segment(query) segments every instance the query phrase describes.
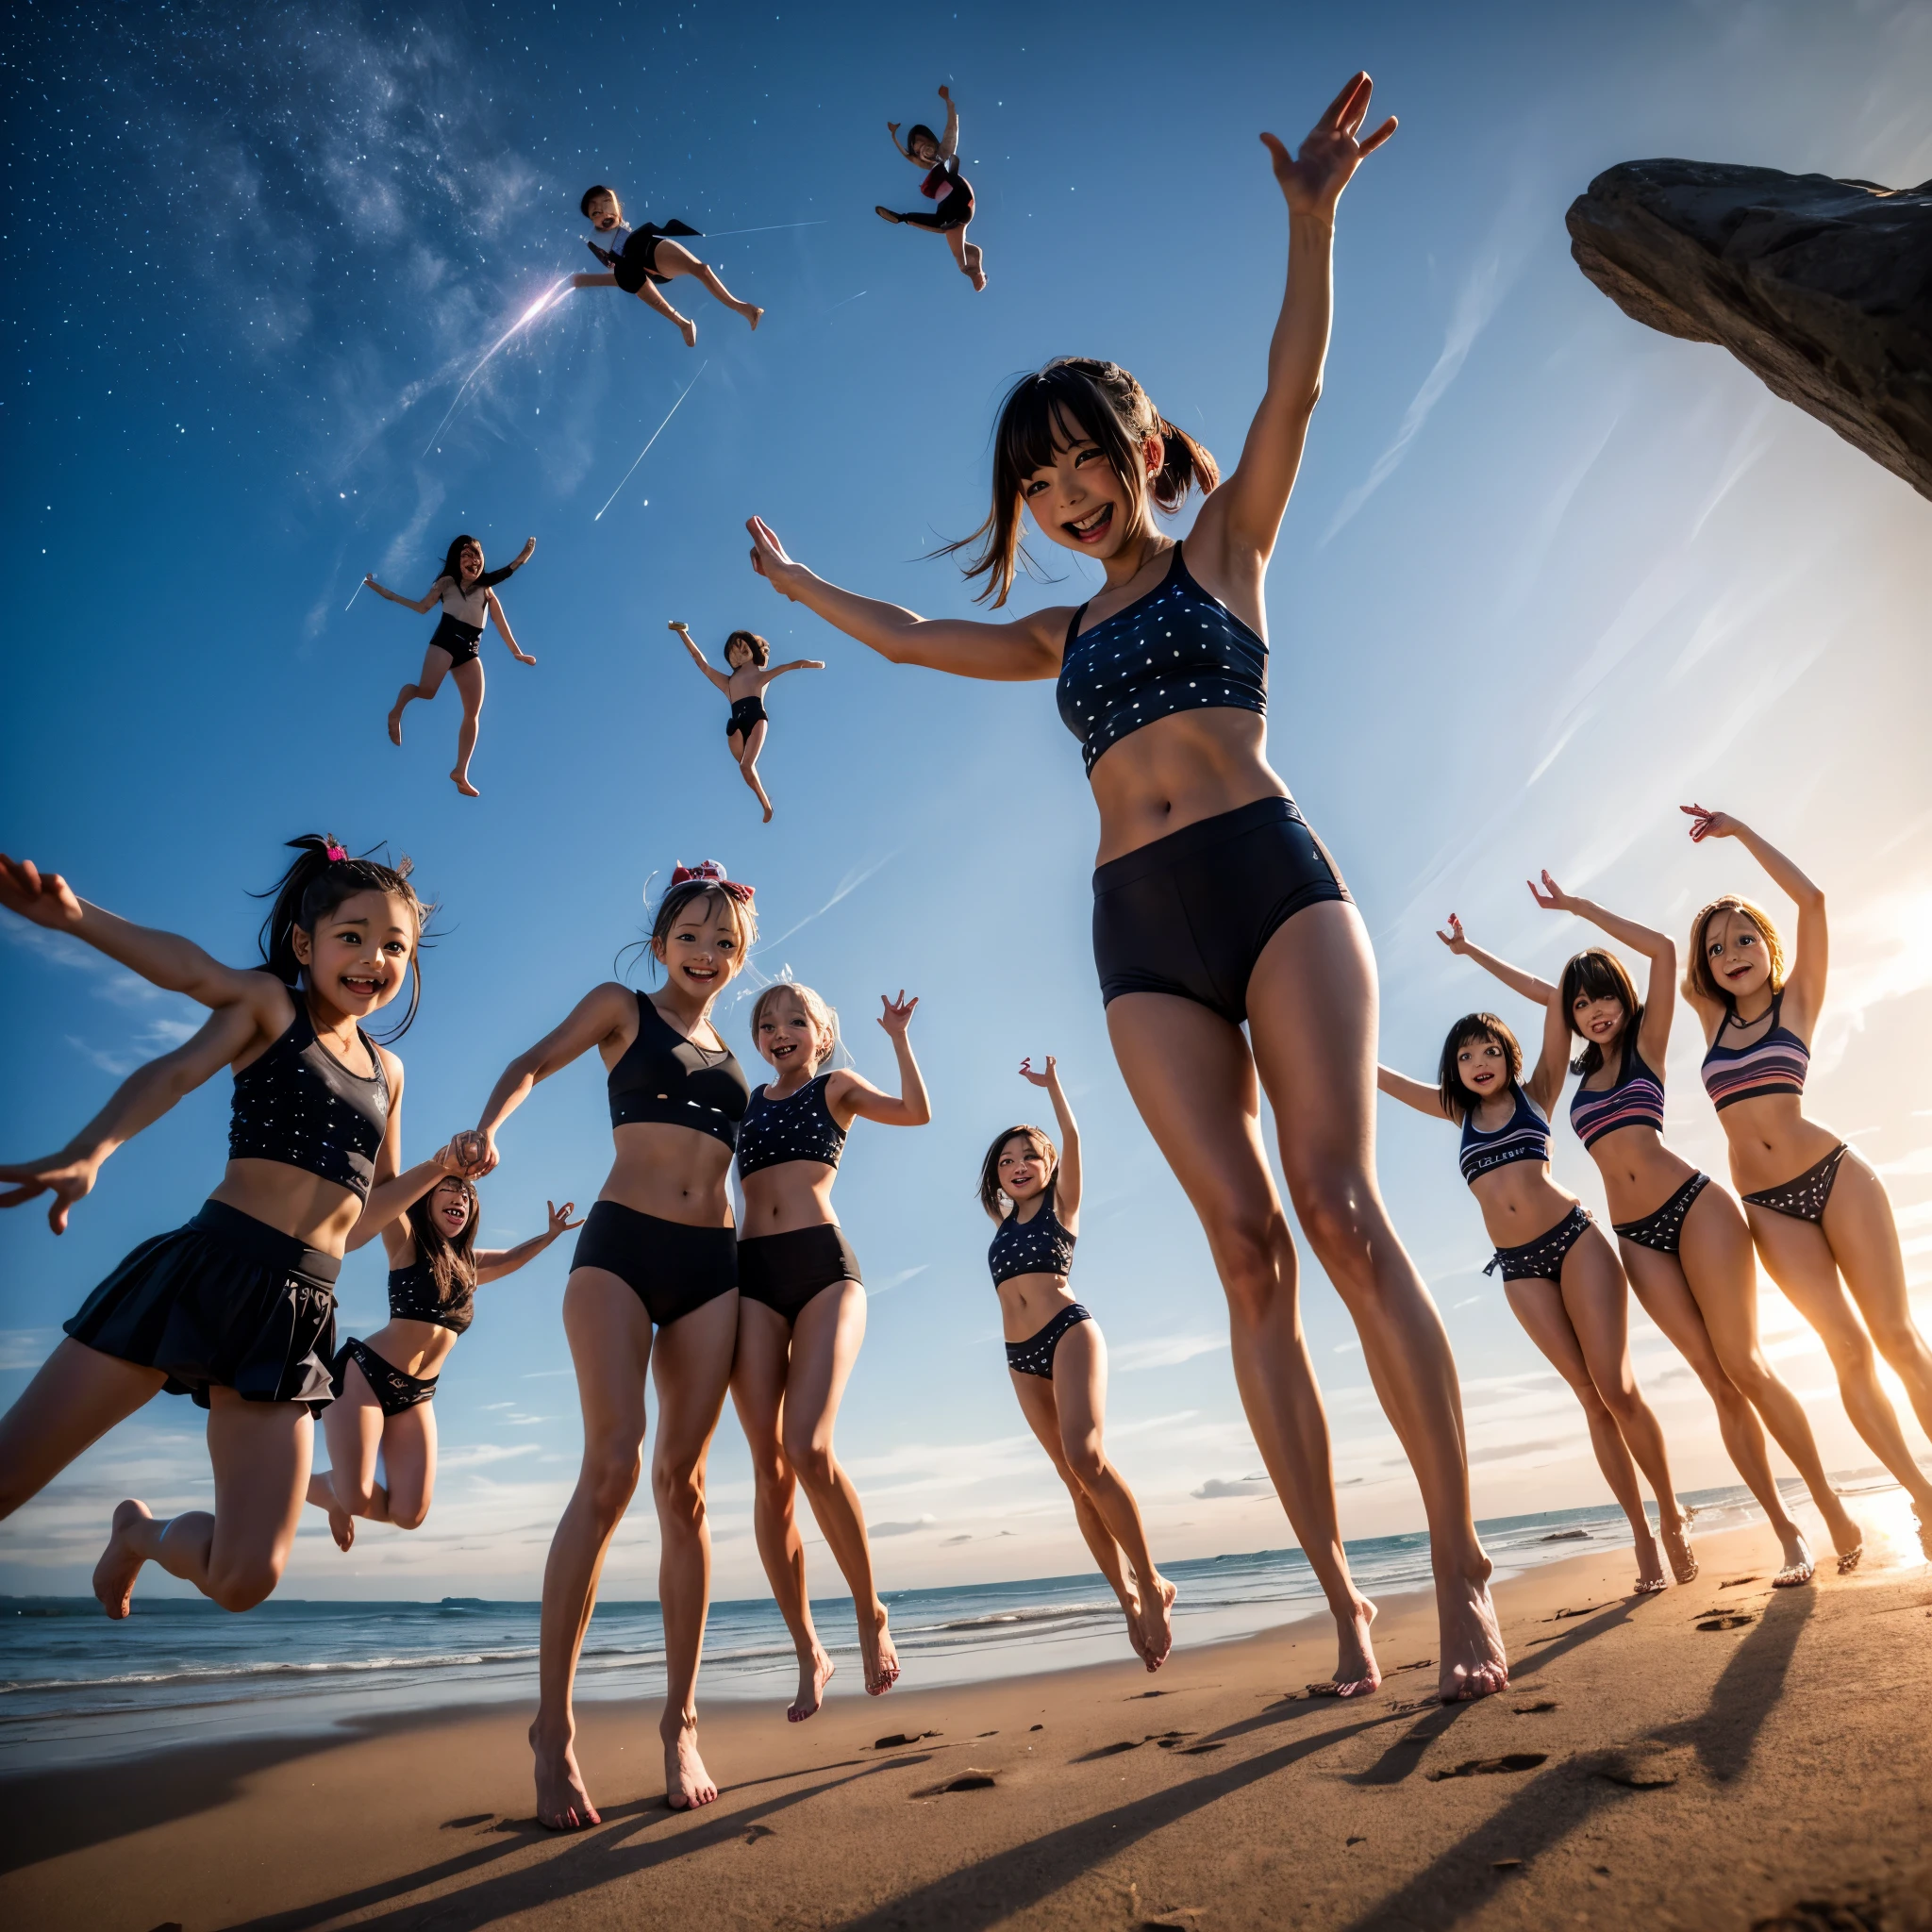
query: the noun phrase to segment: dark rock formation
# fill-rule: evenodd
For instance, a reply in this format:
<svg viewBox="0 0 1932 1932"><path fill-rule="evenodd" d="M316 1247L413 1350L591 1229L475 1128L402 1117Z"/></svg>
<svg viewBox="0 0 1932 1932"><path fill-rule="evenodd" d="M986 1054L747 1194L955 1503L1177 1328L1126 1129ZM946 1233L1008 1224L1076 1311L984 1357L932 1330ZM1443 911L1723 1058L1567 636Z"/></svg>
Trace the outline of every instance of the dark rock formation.
<svg viewBox="0 0 1932 1932"><path fill-rule="evenodd" d="M1624 163L1598 175L1567 212L1574 256L1586 275L1635 319L1668 334L1724 346L1777 393L1807 411L1932 498L1932 182L1899 192L1858 181L1675 158Z"/></svg>

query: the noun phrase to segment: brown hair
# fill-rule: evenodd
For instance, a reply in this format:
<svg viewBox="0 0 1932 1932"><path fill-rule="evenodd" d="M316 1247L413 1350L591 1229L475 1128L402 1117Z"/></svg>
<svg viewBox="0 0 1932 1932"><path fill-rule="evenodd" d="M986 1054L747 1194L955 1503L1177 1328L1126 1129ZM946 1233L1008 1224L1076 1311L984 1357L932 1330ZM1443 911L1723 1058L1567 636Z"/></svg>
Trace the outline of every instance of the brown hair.
<svg viewBox="0 0 1932 1932"><path fill-rule="evenodd" d="M408 1209L408 1220L419 1260L426 1263L436 1287L438 1304L448 1303L459 1290L473 1290L476 1283L476 1267L473 1254L481 1205L475 1186L463 1176L444 1175ZM441 1188L452 1180L463 1190L470 1209L467 1221L453 1242L437 1224L431 1204Z"/></svg>
<svg viewBox="0 0 1932 1932"><path fill-rule="evenodd" d="M1165 515L1177 512L1191 487L1210 492L1219 483L1219 470L1208 449L1158 413L1137 380L1116 363L1083 358L1059 358L1014 384L1004 400L995 432L991 504L988 518L971 536L941 547L941 556L978 543L979 555L966 569L968 578L988 577L977 598L992 597L995 608L1005 604L1021 560L1029 564L1020 540L1023 486L1033 472L1055 461L1055 450L1084 440L1096 443L1124 488L1139 499L1144 492ZM1143 444L1154 437L1165 444L1161 468L1152 479L1146 478Z"/></svg>
<svg viewBox="0 0 1932 1932"><path fill-rule="evenodd" d="M1520 1044L1511 1028L1494 1013L1480 1011L1463 1016L1449 1029L1439 1062L1439 1093L1445 1115L1458 1123L1465 1121L1476 1103L1474 1094L1461 1081L1457 1055L1462 1046L1477 1041L1493 1041L1504 1052L1508 1088L1513 1091L1520 1088L1523 1058Z"/></svg>
<svg viewBox="0 0 1932 1932"><path fill-rule="evenodd" d="M734 644L742 643L748 648L753 664L761 669L769 663L770 648L768 641L758 635L744 629L738 629L729 634L724 642L724 651L725 661L729 664L729 652Z"/></svg>
<svg viewBox="0 0 1932 1932"><path fill-rule="evenodd" d="M814 1074L839 1046L838 1018L835 1010L814 989L788 980L779 980L762 990L754 1005L750 1022L755 1046L758 1029L767 1009L777 997L786 994L793 996L824 1043L813 1061Z"/></svg>
<svg viewBox="0 0 1932 1932"><path fill-rule="evenodd" d="M1738 913L1750 920L1763 937L1769 957L1770 987L1774 995L1782 990L1787 974L1788 961L1781 938L1773 921L1758 906L1736 894L1725 894L1705 906L1693 920L1685 983L1686 992L1732 1008L1735 998L1717 983L1709 968L1707 955L1708 924L1720 913Z"/></svg>
<svg viewBox="0 0 1932 1932"><path fill-rule="evenodd" d="M625 955L641 949L656 958L659 948L667 946L673 931L695 902L703 900L711 908L730 907L742 948L739 965L733 968L734 974L741 969L758 939L758 924L751 887L725 878L722 868L708 860L701 863L709 870L708 875L688 876L672 884L660 897L648 938L621 947L614 964L619 978L624 974Z"/></svg>
<svg viewBox="0 0 1932 1932"><path fill-rule="evenodd" d="M1614 999L1622 1006L1625 1018L1621 1048L1627 1059L1642 1024L1644 1008L1627 971L1618 957L1603 948L1590 948L1574 956L1565 965L1557 995L1568 1030L1582 1037L1574 1020L1574 1008L1576 999ZM1570 1064L1570 1071L1588 1077L1605 1065L1601 1044L1591 1040Z"/></svg>
<svg viewBox="0 0 1932 1932"><path fill-rule="evenodd" d="M998 1171L999 1158L1008 1142L1015 1138L1026 1137L1050 1166L1049 1186L1057 1174L1058 1162L1058 1150L1053 1141L1037 1125L1019 1124L1006 1129L992 1141L983 1160L979 1181L978 1195L985 1211L997 1223L1006 1219L998 1203L1007 1198L999 1183Z"/></svg>

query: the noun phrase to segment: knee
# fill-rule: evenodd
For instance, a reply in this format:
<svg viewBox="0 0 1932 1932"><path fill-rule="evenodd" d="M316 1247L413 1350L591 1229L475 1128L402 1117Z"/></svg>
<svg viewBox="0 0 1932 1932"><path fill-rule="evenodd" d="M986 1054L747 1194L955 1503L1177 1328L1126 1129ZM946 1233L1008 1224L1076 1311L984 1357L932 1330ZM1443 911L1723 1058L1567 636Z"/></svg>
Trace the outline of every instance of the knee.
<svg viewBox="0 0 1932 1932"><path fill-rule="evenodd" d="M837 1463L830 1441L813 1439L794 1443L787 1442L785 1451L786 1457L798 1479L810 1491L822 1493L833 1486L837 1474Z"/></svg>
<svg viewBox="0 0 1932 1932"><path fill-rule="evenodd" d="M207 1594L219 1607L235 1614L253 1609L267 1599L278 1584L283 1566L281 1560L271 1555L210 1567Z"/></svg>
<svg viewBox="0 0 1932 1932"><path fill-rule="evenodd" d="M1279 1217L1241 1213L1220 1223L1213 1228L1211 1244L1217 1268L1234 1316L1255 1324L1268 1316L1284 1286L1292 1284L1291 1273L1284 1285L1283 1258L1288 1231Z"/></svg>
<svg viewBox="0 0 1932 1932"><path fill-rule="evenodd" d="M1065 1470L1071 1480L1090 1490L1105 1475L1107 1464L1101 1439L1096 1431L1071 1440L1063 1438L1062 1450Z"/></svg>
<svg viewBox="0 0 1932 1932"><path fill-rule="evenodd" d="M653 1493L660 1522L667 1525L696 1527L705 1518L705 1495L702 1476L695 1468L653 1465Z"/></svg>
<svg viewBox="0 0 1932 1932"><path fill-rule="evenodd" d="M1835 1327L1823 1337L1827 1355L1840 1380L1869 1380L1875 1376L1875 1354L1871 1339L1863 1329L1852 1324Z"/></svg>
<svg viewBox="0 0 1932 1932"><path fill-rule="evenodd" d="M1374 1222L1379 1212L1375 1193L1367 1173L1359 1169L1333 1169L1291 1178L1291 1193L1304 1234L1325 1269L1336 1280L1365 1278Z"/></svg>
<svg viewBox="0 0 1932 1932"><path fill-rule="evenodd" d="M390 1523L396 1528L410 1532L422 1526L429 1511L429 1506L425 1498L407 1507L399 1507L391 1493L390 1514Z"/></svg>
<svg viewBox="0 0 1932 1932"><path fill-rule="evenodd" d="M754 1446L751 1457L756 1490L760 1496L772 1495L790 1490L794 1469L774 1441Z"/></svg>
<svg viewBox="0 0 1932 1932"><path fill-rule="evenodd" d="M1915 1363L1924 1352L1924 1342L1907 1314L1888 1315L1870 1322L1871 1339L1877 1352L1894 1366Z"/></svg>
<svg viewBox="0 0 1932 1932"><path fill-rule="evenodd" d="M627 1453L587 1454L579 1488L598 1524L606 1528L619 1521L625 1512L636 1491L641 1472L641 1459L635 1447Z"/></svg>
<svg viewBox="0 0 1932 1932"><path fill-rule="evenodd" d="M1634 1420L1645 1412L1648 1407L1640 1389L1634 1380L1624 1380L1598 1390L1598 1393L1603 1406L1620 1425Z"/></svg>

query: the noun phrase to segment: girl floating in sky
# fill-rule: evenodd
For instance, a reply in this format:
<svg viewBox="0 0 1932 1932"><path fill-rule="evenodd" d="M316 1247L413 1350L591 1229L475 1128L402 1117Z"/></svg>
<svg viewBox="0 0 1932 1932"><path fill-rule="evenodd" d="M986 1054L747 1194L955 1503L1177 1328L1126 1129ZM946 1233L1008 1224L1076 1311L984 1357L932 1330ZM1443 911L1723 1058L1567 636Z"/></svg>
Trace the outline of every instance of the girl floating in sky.
<svg viewBox="0 0 1932 1932"><path fill-rule="evenodd" d="M612 980L591 990L556 1029L508 1065L478 1121L483 1172L496 1163L495 1135L536 1085L595 1047L606 1064L615 1161L577 1241L562 1306L583 1414L583 1456L576 1486L554 1537L544 1573L540 1644L540 1707L531 1729L540 1823L569 1831L600 1823L575 1757L574 1678L605 1557L640 1479L647 1380L655 1379L660 1405L651 1475L661 1541L658 1584L666 1648L667 1695L659 1726L668 1805L677 1810L710 1803L718 1793L698 1752L695 1694L711 1571L704 1466L730 1379L738 1335L737 1245L726 1182L750 1092L739 1064L709 1021L713 1001L741 968L757 931L752 891L709 861L675 869L654 920L647 949L666 978L654 997Z"/></svg>
<svg viewBox="0 0 1932 1932"><path fill-rule="evenodd" d="M1457 1021L1445 1040L1434 1085L1379 1068L1380 1090L1424 1114L1460 1126L1460 1171L1480 1208L1496 1252L1485 1274L1500 1267L1506 1298L1525 1331L1570 1387L1584 1410L1597 1463L1632 1529L1639 1565L1634 1592L1648 1595L1668 1587L1637 1478L1640 1466L1652 1486L1671 1568L1679 1584L1693 1580L1699 1570L1687 1537L1688 1519L1674 1495L1660 1425L1637 1383L1627 1347L1627 1284L1617 1256L1580 1203L1549 1176L1550 1114L1567 1072L1563 1032L1547 1033L1535 1070L1525 1084L1521 1049L1513 1032L1494 1014L1477 1012Z"/></svg>
<svg viewBox="0 0 1932 1932"><path fill-rule="evenodd" d="M763 991L752 1012L753 1040L777 1077L753 1091L741 1128L737 1154L746 1217L738 1246L740 1302L732 1396L751 1450L756 1487L755 1525L761 1560L797 1651L801 1681L787 1718L797 1723L816 1713L834 1668L814 1629L794 1509L795 1489L803 1481L816 1520L854 1597L866 1690L877 1696L891 1689L900 1668L875 1586L861 1502L833 1451L836 1414L865 1334L867 1306L858 1259L832 1210L831 1193L849 1128L859 1118L897 1126L924 1126L931 1111L908 1033L918 1000L883 998L879 1024L894 1044L901 1093L890 1096L850 1069L820 1071L838 1044L837 1015L812 989L781 982Z"/></svg>
<svg viewBox="0 0 1932 1932"><path fill-rule="evenodd" d="M1913 1321L1899 1235L1885 1187L1871 1165L1836 1134L1807 1118L1804 1103L1811 1038L1823 1008L1829 968L1825 894L1791 861L1735 817L1691 804L1691 840L1736 838L1799 909L1795 951L1788 959L1780 932L1763 909L1733 893L1705 906L1693 922L1683 991L1703 1023L1707 1044L1701 1074L1729 1142L1731 1165L1763 1266L1826 1345L1847 1413L1859 1435L1910 1496L1924 1549L1932 1557L1932 1484L1915 1461L1875 1370L1874 1348L1899 1377L1923 1428L1932 1434L1932 1352Z"/></svg>
<svg viewBox="0 0 1932 1932"><path fill-rule="evenodd" d="M570 1226L574 1204L548 1205L548 1230L507 1250L475 1250L478 1196L472 1181L451 1173L382 1230L389 1259L389 1323L365 1339L348 1338L332 1363L336 1397L322 1418L332 1467L310 1477L307 1500L326 1511L337 1544L345 1552L354 1544L354 1516L412 1531L427 1519L437 1467L437 1433L431 1406L442 1365L473 1321L475 1288L512 1274L541 1254ZM384 1480L376 1478L379 1455Z"/></svg>
<svg viewBox="0 0 1932 1932"><path fill-rule="evenodd" d="M1159 414L1134 377L1114 363L1067 358L1015 385L995 430L992 499L974 570L1003 603L1016 575L1023 509L1047 541L1098 563L1105 582L1091 604L1052 607L1005 624L932 620L830 585L790 558L770 526L753 518L754 565L775 588L890 659L983 679L1058 679L1060 714L1080 743L1102 823L1092 929L1109 1030L1129 1091L1200 1217L1231 1308L1236 1374L1262 1457L1337 1621L1339 1684L1379 1684L1370 1634L1373 1607L1353 1585L1341 1541L1326 1426L1298 1313L1296 1250L1260 1143L1259 1088L1271 1096L1289 1190L1312 1249L1356 1320L1379 1396L1416 1470L1429 1520L1440 1618L1440 1694L1455 1701L1502 1690L1508 1677L1471 1508L1458 1384L1440 1314L1387 1217L1372 1162L1377 985L1366 930L1338 873L1265 756L1264 580L1321 384L1330 326L1333 226L1339 196L1360 161L1393 133L1392 119L1363 137L1371 82L1361 74L1348 83L1294 156L1264 135L1289 214L1289 274L1261 401L1236 469L1224 484L1206 449ZM1185 550L1155 525L1198 485L1207 493Z"/></svg>
<svg viewBox="0 0 1932 1932"><path fill-rule="evenodd" d="M529 539L512 562L493 572L485 572L483 548L475 538L462 533L451 542L441 573L420 600L410 600L366 575L363 582L382 597L423 614L439 603L443 613L426 649L418 682L403 686L387 720L392 743L402 744L402 716L409 701L434 698L445 674L453 674L463 707L457 765L449 775L464 796L479 796L468 774L475 744L486 683L478 651L483 630L492 616L511 654L522 663L532 666L538 660L518 646L494 591L534 555L535 539Z"/></svg>
<svg viewBox="0 0 1932 1932"><path fill-rule="evenodd" d="M1804 1479L1834 1541L1840 1574L1855 1568L1862 1552L1861 1533L1830 1485L1802 1404L1769 1366L1757 1338L1757 1279L1749 1227L1733 1195L1667 1147L1662 1139L1666 1053L1674 1008L1676 949L1666 936L1562 891L1546 871L1532 892L1542 908L1583 918L1646 958L1648 968L1641 1000L1622 960L1601 947L1573 956L1555 986L1471 944L1455 916L1440 939L1544 1009L1544 1058L1558 1066L1576 1039L1583 1046L1574 1070L1584 1075L1571 1104L1571 1123L1600 1170L1625 1272L1641 1306L1699 1377L1715 1405L1725 1447L1783 1547L1775 1587L1802 1586L1814 1574L1812 1555L1774 1480L1764 1436L1768 1427Z"/></svg>
<svg viewBox="0 0 1932 1932"><path fill-rule="evenodd" d="M151 1559L227 1610L248 1610L272 1593L287 1561L309 1483L313 1416L330 1401L336 1281L342 1259L462 1163L455 1148L400 1173L402 1062L361 1027L409 981L426 911L402 870L349 856L334 840L312 835L291 842L300 853L278 883L261 938L262 967L230 969L179 936L136 925L78 898L62 877L0 855L0 906L36 924L84 941L158 987L208 1006L211 1016L189 1042L132 1074L76 1139L49 1158L0 1168L0 1208L52 1193L49 1223L58 1235L110 1154L226 1065L236 1075L226 1169L215 1191L186 1225L140 1244L87 1298L62 1340L0 1424L0 1517L11 1513L102 1436L161 1391L189 1395L207 1411L215 1508L159 1521L137 1499L119 1504L92 1587L110 1618L127 1617L140 1568ZM419 978L400 1028L415 1016Z"/></svg>
<svg viewBox="0 0 1932 1932"><path fill-rule="evenodd" d="M608 270L604 273L579 273L571 277L572 288L615 287L641 300L671 321L680 331L688 346L696 346L697 325L676 310L658 290L678 276L694 276L720 303L742 316L754 331L764 311L761 307L734 297L714 272L672 237L699 238L701 232L677 220L661 227L647 222L633 229L625 225L616 191L600 184L588 189L580 200L581 212L591 221L596 236L586 244Z"/></svg>
<svg viewBox="0 0 1932 1932"><path fill-rule="evenodd" d="M902 145L896 122L887 123L895 148L924 174L920 193L934 204L929 211L895 212L881 205L874 211L888 223L911 225L944 235L959 267L971 279L975 291L984 291L988 278L983 269L981 249L965 238L974 211L973 190L960 172L957 155L959 123L958 108L945 85L938 90L948 109L944 135L939 136L923 124L914 124Z"/></svg>
<svg viewBox="0 0 1932 1932"><path fill-rule="evenodd" d="M711 666L682 622L673 620L668 626L679 637L699 671L732 702L726 727L727 744L744 780L758 797L768 824L774 811L758 773L758 760L767 737L768 716L763 701L763 691L779 675L801 669L825 669L823 660L799 659L770 666L768 641L748 630L736 630L727 637L724 650L728 670L722 674Z"/></svg>
<svg viewBox="0 0 1932 1932"><path fill-rule="evenodd" d="M1174 1587L1156 1570L1136 1499L1105 1453L1103 1441L1108 1366L1105 1343L1096 1320L1072 1294L1068 1282L1077 1233L1082 1184L1079 1133L1051 1055L1041 1074L1023 1060L1020 1074L1049 1094L1059 1129L1059 1147L1037 1126L1019 1124L995 1138L982 1161L978 1198L997 1228L987 1257L1001 1307L1009 1377L1024 1415L1069 1491L1081 1535L1122 1607L1131 1646L1150 1672L1159 1669L1171 1648Z"/></svg>

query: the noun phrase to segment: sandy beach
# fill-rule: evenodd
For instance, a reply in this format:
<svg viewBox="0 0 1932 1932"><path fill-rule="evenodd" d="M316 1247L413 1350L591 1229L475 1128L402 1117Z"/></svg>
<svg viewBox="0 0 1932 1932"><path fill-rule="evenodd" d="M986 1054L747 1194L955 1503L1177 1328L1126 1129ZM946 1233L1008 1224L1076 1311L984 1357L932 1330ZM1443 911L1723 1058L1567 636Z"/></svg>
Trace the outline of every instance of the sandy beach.
<svg viewBox="0 0 1932 1932"><path fill-rule="evenodd" d="M778 1707L714 1702L705 1709L703 1744L723 1795L699 1814L664 1809L651 1711L623 1702L586 1706L579 1752L606 1823L568 1840L534 1826L522 1709L362 1722L312 1737L217 1741L130 1761L25 1776L0 1785L0 1915L11 1925L113 1932L386 1925L994 1927L1552 1926L1922 1928L1932 1924L1932 1577L1899 1538L1876 1539L1859 1574L1774 1595L1761 1528L1706 1538L1701 1577L1649 1600L1628 1598L1629 1552L1591 1552L1510 1581L1499 1593L1515 1674L1510 1694L1457 1709L1433 1703L1433 1616L1424 1598L1386 1604L1377 1635L1389 1680L1378 1696L1344 1705L1303 1691L1329 1665L1329 1640L1316 1624L1179 1653L1153 1681L1132 1661L984 1685L834 1699L808 1724L788 1726Z"/></svg>

